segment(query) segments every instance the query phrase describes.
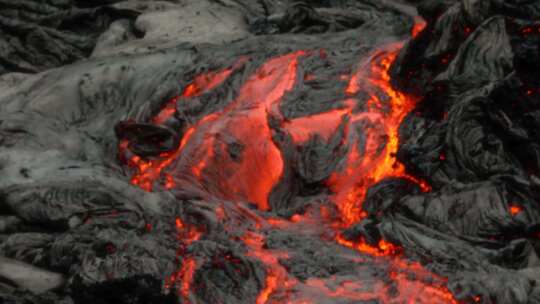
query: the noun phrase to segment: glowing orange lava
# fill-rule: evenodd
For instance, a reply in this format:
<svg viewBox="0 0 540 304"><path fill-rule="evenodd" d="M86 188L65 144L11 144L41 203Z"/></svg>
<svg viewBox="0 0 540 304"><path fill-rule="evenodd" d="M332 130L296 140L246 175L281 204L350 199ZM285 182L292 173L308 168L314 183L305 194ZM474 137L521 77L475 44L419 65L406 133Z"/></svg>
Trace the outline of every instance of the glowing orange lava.
<svg viewBox="0 0 540 304"><path fill-rule="evenodd" d="M421 17L417 16L415 19L415 23L412 30L411 35L413 37L415 37L426 28L427 24Z"/></svg>
<svg viewBox="0 0 540 304"><path fill-rule="evenodd" d="M259 291L256 304L274 303L272 296L277 290L289 290L299 285L321 291L328 297L355 301L375 299L383 303L457 303L445 286L446 281L423 268L420 264L407 262L403 257L402 248L382 239L375 245L367 244L364 239L349 241L340 236L339 229L348 227L368 216L362 207L367 191L372 186L388 177L400 177L418 184L423 191L430 191L430 185L406 174L404 166L395 159L399 144L398 129L405 116L413 110L417 100L394 89L390 84L389 69L403 44L394 43L379 50L356 68L356 72L343 78L348 81L344 100L336 100L337 108L326 112L288 120L279 112L280 101L302 81L311 81L316 77L310 74L300 77L301 58L313 55L309 52L299 51L272 58L260 66L241 86L234 100L219 110L203 117L185 129L181 141L174 151L149 159L133 156L127 162L134 171L132 183L148 191L168 189L189 185L214 198L233 201L239 214L252 223L255 231L243 231L240 239L248 249L247 255L264 263L266 270L265 286ZM274 130L270 126L270 121L279 123L279 128L289 134L294 144L301 146L315 136L327 141L339 132L343 132L342 145L347 152L336 169L324 183L331 190L330 198L339 213L330 217L331 208L321 207L321 219L310 218L306 215L293 215L290 220L273 218L266 220L241 204L245 202L255 204L259 211L270 211L269 196L282 177L286 167L282 153L274 141ZM265 248L265 232L269 229L287 229L292 225L323 226L336 233L336 243L373 257L374 263L384 263L389 266L388 274L400 296L391 295L388 284L379 283L368 291L357 282L341 282L337 288L330 288L326 280L311 278L304 283L291 276L279 261L288 258L288 253ZM166 288L174 286L184 302L189 303L192 284L198 261L187 253L187 247L200 239L203 233L200 228L177 219L175 223L180 247L177 254L180 267L166 282ZM216 88L225 82L246 60L242 60L231 68L198 76L184 89L182 96L172 99L151 121L156 124L164 124L176 114L177 105ZM215 211L218 221L226 222L228 209L220 205ZM283 303L311 303L309 299L297 299ZM119 144L121 152L129 149L129 143L124 141ZM420 24L412 32L416 36L425 26ZM512 206L509 211L515 215L522 210L515 212Z"/></svg>
<svg viewBox="0 0 540 304"><path fill-rule="evenodd" d="M358 300L377 299L382 303L436 303L441 304L445 303L458 304L458 302L446 286L446 279L436 275L425 269L420 263L406 261L402 256L403 252L400 247L381 239L376 246L369 245L362 239L356 242L346 240L338 235L337 242L342 245L368 255L384 259L386 263L390 264L390 276L399 292L397 297L390 296L386 286L380 286L376 288L374 292L356 292L343 290L338 293L332 293L333 296L338 296ZM415 279L410 279L412 274Z"/></svg>
<svg viewBox="0 0 540 304"><path fill-rule="evenodd" d="M390 270L390 276L397 284L393 287L379 282L371 286L364 286L358 282L348 281L335 282L334 278L324 280L322 279L311 278L306 281L306 285L322 293L327 297L338 299L352 301L377 301L377 303L384 303L433 304L458 304L449 291L420 282L410 281L407 276L411 274L407 271L399 270L394 271L392 267ZM305 299L301 299L290 303L316 303L318 302ZM393 293L400 294L394 298Z"/></svg>
<svg viewBox="0 0 540 304"><path fill-rule="evenodd" d="M200 185L212 186L203 190L217 197L234 200L242 200L255 203L262 210L269 210L268 197L272 189L281 177L283 169L283 161L280 150L273 143L271 130L266 117L272 113L278 115L277 109L278 103L284 94L292 89L296 81L296 71L299 57L305 52L297 52L272 59L259 68L255 74L247 80L240 90L238 97L220 113L216 113L206 117L193 128L193 133L184 141L174 158L178 158L175 171L188 175L194 175ZM240 155L237 159L228 152L231 145L237 145Z"/></svg>
<svg viewBox="0 0 540 304"><path fill-rule="evenodd" d="M214 71L196 76L192 82L185 87L180 97L172 98L152 120L155 124L162 124L172 117L176 112L177 103L184 99L184 100L193 97L199 96L215 88L223 83L231 74L235 70L245 63L245 58L241 58L233 67L216 72Z"/></svg>
<svg viewBox="0 0 540 304"><path fill-rule="evenodd" d="M512 216L515 216L523 211L523 207L519 206L521 205L517 205L513 204L515 205L511 205L509 210Z"/></svg>
<svg viewBox="0 0 540 304"><path fill-rule="evenodd" d="M339 109L311 116L299 118L284 122L283 128L287 130L292 137L294 142L298 144L302 144L306 142L315 134L321 137L327 141L336 131L345 116L350 113L350 109Z"/></svg>
<svg viewBox="0 0 540 304"><path fill-rule="evenodd" d="M189 297L190 299L191 286L197 266L197 261L192 257L186 254L187 247L200 239L204 232L199 228L193 225L184 223L180 218L175 218L175 224L177 231L177 238L180 243L180 246L177 251L177 261L180 265L180 269L172 274L165 282L165 288L169 289L175 285L177 286L177 294L183 299L183 303L190 303Z"/></svg>
<svg viewBox="0 0 540 304"><path fill-rule="evenodd" d="M363 150L359 150L359 134L350 132L348 139L350 151L343 165L342 170L334 173L328 181L328 186L335 192L334 199L341 214L343 222L346 226L359 221L367 215L362 209L361 203L363 202L368 189L375 184L388 177L401 177L416 181L413 177L408 176L403 165L398 162L395 157L399 146L399 139L398 130L402 120L415 107L416 99L401 93L392 88L390 84L389 68L403 44L396 43L379 52L369 60L358 67L357 71L351 78L345 92L353 101L360 92L369 93L365 111L353 113L352 108L355 102L345 103L350 106L351 117L349 130L360 124L365 133L365 144ZM430 189L424 184L422 189ZM382 105L389 104L388 108Z"/></svg>
<svg viewBox="0 0 540 304"><path fill-rule="evenodd" d="M258 69L256 73L246 81L240 90L238 97L222 111L208 115L194 125L187 129L177 150L172 153L162 155L161 159L143 160L136 156L129 161L137 170L131 182L149 191L153 188L153 184L161 178L162 171L174 163L173 171L178 173L177 178L185 180L198 180L197 185L210 186L204 190L214 196L227 199L253 202L262 210L268 210L268 195L281 176L283 169L283 160L280 152L273 142L270 128L267 121L267 115L279 115L278 104L283 95L292 89L297 79L296 71L299 57L306 53L301 51L271 59ZM201 77L195 89L186 89L187 92L201 92L207 90L199 87L201 82L215 86L231 73L229 69L224 72ZM241 154L241 159L235 159L228 151L231 145L237 145ZM175 179L169 179L167 189L175 186ZM161 112L160 117L168 113L166 109Z"/></svg>
<svg viewBox="0 0 540 304"><path fill-rule="evenodd" d="M394 256L398 254L401 250L400 248L386 241L381 239L377 245L378 246L373 246L368 244L363 240L356 242L349 241L340 236L339 235L336 239L337 242L342 245L359 251L370 255L379 257L384 256Z"/></svg>
<svg viewBox="0 0 540 304"><path fill-rule="evenodd" d="M298 282L294 279L290 278L284 267L279 263L279 259L287 258L288 254L285 252L278 252L266 250L264 248L264 237L260 234L251 232L247 232L242 239L249 248L248 255L257 258L266 265L267 273L264 288L260 291L255 304L265 304L272 293L279 287L291 287Z"/></svg>

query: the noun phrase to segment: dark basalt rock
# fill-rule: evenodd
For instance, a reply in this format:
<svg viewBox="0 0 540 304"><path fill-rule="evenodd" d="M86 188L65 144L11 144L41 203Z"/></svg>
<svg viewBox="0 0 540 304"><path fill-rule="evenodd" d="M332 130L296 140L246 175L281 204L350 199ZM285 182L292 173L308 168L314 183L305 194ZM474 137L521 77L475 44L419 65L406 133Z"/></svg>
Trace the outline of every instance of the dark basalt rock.
<svg viewBox="0 0 540 304"><path fill-rule="evenodd" d="M121 122L115 128L116 136L121 140L129 141L129 146L127 147L137 155L142 157L157 156L162 153L171 152L179 145L179 138L173 130L149 124L141 124L126 122Z"/></svg>
<svg viewBox="0 0 540 304"><path fill-rule="evenodd" d="M529 231L536 231L539 220L536 184L538 167L536 133L533 121L537 104L537 78L533 76L538 67L538 35L533 22L518 18L536 19L538 1L517 4L511 1L460 1L436 18L421 34L406 47L399 60L394 63L394 78L396 86L425 95L415 113L410 115L402 124L400 137L402 141L398 155L410 171L430 181L437 190L432 194L408 196L395 203L397 207L384 214L388 217L379 221L379 233L390 239L405 243L404 248L417 248L412 250L422 255L436 247L427 243L444 241L458 247L463 251L481 253L490 264L497 265L492 271L487 268L479 272L493 273L489 279L484 275L458 275L451 280L452 290L465 300L467 293L478 293L485 303L535 303L534 299L536 279L524 274L537 268L537 237L533 237ZM430 251L428 259L437 259L435 251ZM453 254L441 251L441 260ZM437 234L457 236L455 241ZM447 60L441 61L441 54L450 54ZM515 213L509 212L513 208L520 211ZM464 37L464 26L469 27Z"/></svg>
<svg viewBox="0 0 540 304"><path fill-rule="evenodd" d="M2 47L0 53L0 75L10 72L38 72L77 61L90 56L97 42L98 37L116 20L123 19L132 21L137 17L138 13L134 11L118 9L108 5L120 1L95 2L86 4L68 0L62 1L36 1L32 0L16 1L5 0L0 2L0 43Z"/></svg>

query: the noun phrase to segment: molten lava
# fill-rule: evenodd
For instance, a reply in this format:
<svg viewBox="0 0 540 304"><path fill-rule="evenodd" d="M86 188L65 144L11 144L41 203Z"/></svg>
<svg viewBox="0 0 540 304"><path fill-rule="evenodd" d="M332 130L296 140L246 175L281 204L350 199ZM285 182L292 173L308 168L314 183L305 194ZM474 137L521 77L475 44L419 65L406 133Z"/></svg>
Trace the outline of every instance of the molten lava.
<svg viewBox="0 0 540 304"><path fill-rule="evenodd" d="M186 224L179 218L175 219L175 224L177 231L177 238L180 244L180 245L177 251L177 264L180 264L180 269L172 274L165 282L165 288L168 289L175 287L178 294L183 300L184 303L190 303L189 299L191 290L191 285L197 266L197 261L192 257L186 254L188 246L200 239L203 233L202 229L190 224Z"/></svg>
<svg viewBox="0 0 540 304"><path fill-rule="evenodd" d="M135 171L131 182L148 191L188 186L219 200L233 201L245 218L253 222L255 231L247 230L240 239L247 249L247 255L262 262L266 268L266 281L256 300L257 304L268 303L275 292L297 288L314 289L324 293L326 297L353 300L378 300L383 303L457 303L445 286L446 281L426 270L420 264L406 262L401 248L382 239L375 245L367 244L364 240L350 241L341 237L340 230L360 221L368 215L361 207L368 189L385 178L400 177L416 183L425 191L431 190L427 184L406 174L404 166L395 158L399 144L398 130L403 118L415 107L416 99L396 91L390 84L389 69L403 44L396 43L381 49L357 67L356 72L346 78L345 100L336 100L338 107L326 112L288 120L280 112L280 103L300 82L315 79L311 74L301 75L302 58L312 56L314 52L298 51L272 58L260 66L241 86L234 100L219 110L205 116L182 130L183 135L178 147L173 151L148 160L134 155L127 162ZM337 168L325 182L331 193L330 197L339 214L330 217L327 208L321 207L320 216L311 218L307 215L295 215L289 220L261 217L240 206L241 202L253 203L262 213L270 210L269 196L283 176L288 164L274 141L276 120L280 129L289 135L295 145L302 146L314 136L329 141L336 132L344 132L342 144L346 151ZM323 228L335 232L337 244L356 250L378 262L389 265L388 276L399 293L391 295L388 284L378 283L368 289L355 282L337 282L314 278L301 282L290 275L280 263L280 259L288 259L288 252L265 249L265 233L270 229L289 229L295 225L309 226L314 231ZM166 287L174 286L184 302L189 302L192 281L198 262L187 254L187 247L204 236L203 231L196 226L188 225L177 219L176 224L180 246L178 253L179 270L167 280ZM247 61L243 59L232 67L198 76L184 90L181 96L172 99L151 121L159 125L177 117L177 109L194 97L201 96L220 86ZM226 224L227 210L222 205L215 209L217 219L228 229L235 230ZM309 299L296 299L285 303L312 303ZM120 142L120 151L128 150L129 142ZM413 34L417 34L424 26L417 25ZM328 286L335 283L340 285L334 289Z"/></svg>
<svg viewBox="0 0 540 304"><path fill-rule="evenodd" d="M272 135L267 119L268 114L279 115L278 106L280 100L286 92L292 89L296 81L296 70L299 57L305 54L301 51L275 58L264 64L241 88L237 99L220 112L208 115L186 130L179 146L175 152L162 154L160 159L144 160L135 155L128 163L137 170L131 182L149 191L153 188L153 184L161 178L163 170L173 164L177 179L191 181L205 188L203 190L220 198L253 202L262 210L268 210L268 195L280 178L283 170L283 160L280 152L273 142ZM195 96L211 89L226 79L232 71L228 69L221 72L200 76L184 90L183 97ZM160 122L174 114L176 107L167 105L153 121ZM173 188L176 183L172 175L165 175L165 188ZM236 147L242 155L240 160L230 153L231 146ZM121 149L125 149L127 145L121 145ZM208 87L201 87L205 83ZM181 99L175 98L173 102Z"/></svg>
<svg viewBox="0 0 540 304"><path fill-rule="evenodd" d="M264 249L264 237L260 234L248 232L243 238L244 242L250 248L249 255L258 259L264 263L267 267L267 274L264 289L259 294L256 301L256 304L266 304L270 296L278 286L282 286L291 287L297 283L295 279L291 279L283 266L279 263L279 259L288 257L287 252L274 252Z"/></svg>
<svg viewBox="0 0 540 304"><path fill-rule="evenodd" d="M411 35L413 37L415 37L426 28L427 24L427 22L420 17L418 15L415 19L415 23L412 30ZM470 28L465 28L468 29L469 29L469 33L470 32Z"/></svg>
<svg viewBox="0 0 540 304"><path fill-rule="evenodd" d="M413 109L416 100L395 90L391 86L388 71L402 44L400 43L389 46L388 50L381 51L360 66L349 82L345 93L353 100L361 92L370 95L363 112L353 113L352 107L356 102L348 102L351 117L349 130L361 125L364 133L350 132L348 136L350 151L343 166L342 170L333 174L328 181L328 186L335 192L334 199L342 215L343 224L348 225L357 222L368 215L362 209L361 205L369 187L390 176L401 177L406 176L404 166L398 163L395 157L398 147L398 128L404 117ZM361 135L364 136L365 143L362 150L359 149ZM389 104L385 108L383 104Z"/></svg>
<svg viewBox="0 0 540 304"><path fill-rule="evenodd" d="M516 216L517 215L523 211L523 207L522 207L519 205L511 205L509 211L510 209L510 212L512 216Z"/></svg>
<svg viewBox="0 0 540 304"><path fill-rule="evenodd" d="M182 172L178 178L189 178L189 175L197 179L200 185L208 186L204 190L218 197L231 200L242 200L255 203L262 210L269 210L268 196L281 177L284 165L281 153L272 140L272 133L267 120L270 114L279 115L277 108L282 97L293 88L296 81L296 71L299 57L305 52L297 52L272 59L259 68L256 72L242 87L237 98L221 112L206 117L195 126L188 139L183 142L177 154L178 159L175 168L175 172ZM238 150L238 156L230 152L231 147Z"/></svg>

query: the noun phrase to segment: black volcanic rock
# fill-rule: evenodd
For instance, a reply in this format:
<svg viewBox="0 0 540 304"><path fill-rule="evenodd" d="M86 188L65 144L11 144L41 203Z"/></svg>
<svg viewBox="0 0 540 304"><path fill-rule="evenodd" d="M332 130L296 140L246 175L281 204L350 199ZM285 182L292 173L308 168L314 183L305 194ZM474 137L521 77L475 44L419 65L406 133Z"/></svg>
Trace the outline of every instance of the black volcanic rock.
<svg viewBox="0 0 540 304"><path fill-rule="evenodd" d="M0 2L0 45L2 45L0 52L0 74L11 72L38 72L77 61L90 56L100 34L106 30L113 21L121 19L132 21L137 17L138 13L134 11L117 9L107 5L117 1L109 1L109 3L94 3L90 5L69 0L61 1L35 1L31 0L15 1L4 0Z"/></svg>
<svg viewBox="0 0 540 304"><path fill-rule="evenodd" d="M486 269L477 272L493 273L488 280L480 275L458 275L452 289L460 298L465 298L464 293L478 293L486 303L535 303L534 296L538 279L525 274L538 268L538 187L538 146L535 128L538 85L534 71L538 70L538 32L535 23L521 18L537 19L537 0L518 4L511 1L461 1L433 20L421 34L406 47L393 68L394 83L405 90L413 91L424 96L414 113L409 115L401 126L401 144L398 156L406 165L409 171L430 181L437 191L427 196L415 196L402 199L380 224L380 233L399 242L405 242L404 248L418 248L412 250L431 259L437 259L433 250L428 254L422 251L437 247L429 244L429 239L443 239L439 232L459 238L445 241L463 252L484 252L485 256L479 259L498 266L492 270ZM449 251L439 253L441 261L452 255ZM401 215L413 221L406 227Z"/></svg>

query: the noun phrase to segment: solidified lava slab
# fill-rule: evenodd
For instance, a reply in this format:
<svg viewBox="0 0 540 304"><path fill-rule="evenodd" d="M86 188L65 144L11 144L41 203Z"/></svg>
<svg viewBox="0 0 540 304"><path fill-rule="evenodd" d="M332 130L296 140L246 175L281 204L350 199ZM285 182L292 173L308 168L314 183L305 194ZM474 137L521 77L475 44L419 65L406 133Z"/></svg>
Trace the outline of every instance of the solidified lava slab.
<svg viewBox="0 0 540 304"><path fill-rule="evenodd" d="M540 1L324 1L179 1L175 2L101 1L92 4L69 0L40 3L29 0L0 8L0 32L7 34L0 49L0 192L0 298L3 303L299 303L540 303L539 264L540 236L538 130L540 30Z"/></svg>

